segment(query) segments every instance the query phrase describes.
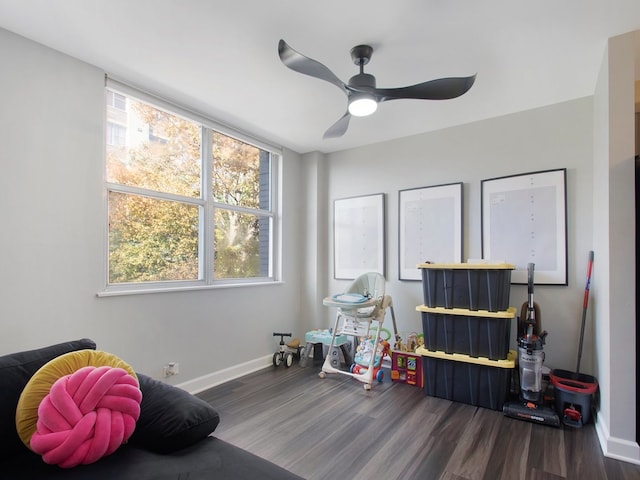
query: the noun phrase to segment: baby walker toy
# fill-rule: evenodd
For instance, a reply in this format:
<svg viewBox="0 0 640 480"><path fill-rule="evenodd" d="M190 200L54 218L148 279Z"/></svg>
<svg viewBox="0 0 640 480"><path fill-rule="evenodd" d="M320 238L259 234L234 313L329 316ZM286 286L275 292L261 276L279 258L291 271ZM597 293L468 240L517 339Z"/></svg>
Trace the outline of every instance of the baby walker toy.
<svg viewBox="0 0 640 480"><path fill-rule="evenodd" d="M372 337L362 337L354 358L354 362L350 368L350 372L357 375L366 375L368 368L373 368L371 377L376 379L378 382L382 382L384 377L384 373L382 369L382 361L385 355L389 356L391 350L389 342L382 339L380 339L376 346Z"/></svg>
<svg viewBox="0 0 640 480"><path fill-rule="evenodd" d="M273 365L276 367L283 363L288 368L292 366L294 357L300 358L301 350L305 347L301 347L298 339L293 339L287 344L285 344L284 337L291 337L292 333L284 333L274 332L272 336L280 336L279 349L273 354Z"/></svg>

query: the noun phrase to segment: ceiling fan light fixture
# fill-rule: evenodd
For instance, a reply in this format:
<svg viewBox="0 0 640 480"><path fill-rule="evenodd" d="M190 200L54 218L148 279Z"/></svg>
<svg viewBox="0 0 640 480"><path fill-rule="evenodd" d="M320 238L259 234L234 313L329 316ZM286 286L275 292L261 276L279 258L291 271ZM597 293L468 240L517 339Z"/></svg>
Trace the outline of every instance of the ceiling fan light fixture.
<svg viewBox="0 0 640 480"><path fill-rule="evenodd" d="M348 96L348 111L324 133L323 138L337 138L346 132L350 118L370 115L376 111L377 103L399 99L442 100L456 98L467 92L474 83L476 76L439 78L408 86L393 88L377 88L375 76L364 72L364 66L368 64L373 53L373 47L366 45L359 45L351 49L351 57L355 65L359 66L359 73L350 78L348 83L344 83L331 70L321 63L302 54L290 47L282 38L278 44L278 53L281 61L289 69L333 84Z"/></svg>
<svg viewBox="0 0 640 480"><path fill-rule="evenodd" d="M376 100L367 94L360 93L356 93L351 95L349 101L348 110L351 115L359 117L367 116L373 114L377 108L377 104Z"/></svg>

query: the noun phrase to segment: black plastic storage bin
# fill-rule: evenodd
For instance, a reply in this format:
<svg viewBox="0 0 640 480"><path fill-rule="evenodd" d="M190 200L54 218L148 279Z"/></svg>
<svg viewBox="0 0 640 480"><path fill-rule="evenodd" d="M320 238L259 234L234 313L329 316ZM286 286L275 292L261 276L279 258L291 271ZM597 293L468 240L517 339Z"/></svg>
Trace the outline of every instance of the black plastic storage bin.
<svg viewBox="0 0 640 480"><path fill-rule="evenodd" d="M423 305L415 308L421 313L425 349L432 351L442 351L449 354L454 353L468 355L472 357L485 357L491 360L502 360L507 359L510 342L511 321L516 315L516 309L511 307L504 311L492 312L482 310L476 311L465 309L448 309L441 307L428 307Z"/></svg>
<svg viewBox="0 0 640 480"><path fill-rule="evenodd" d="M458 354L447 354L443 352L432 352L419 347L415 352L422 355L424 384L424 391L426 395L444 398L449 400L500 411L509 394L509 389L515 365L515 352L511 350L506 360L493 361L485 358L475 358Z"/></svg>
<svg viewBox="0 0 640 480"><path fill-rule="evenodd" d="M433 264L424 263L417 265L422 271L422 279L425 305L429 307L460 308L472 310L486 310L492 312L506 310L509 306L511 272L516 266L509 264L473 264L467 263L445 264Z"/></svg>

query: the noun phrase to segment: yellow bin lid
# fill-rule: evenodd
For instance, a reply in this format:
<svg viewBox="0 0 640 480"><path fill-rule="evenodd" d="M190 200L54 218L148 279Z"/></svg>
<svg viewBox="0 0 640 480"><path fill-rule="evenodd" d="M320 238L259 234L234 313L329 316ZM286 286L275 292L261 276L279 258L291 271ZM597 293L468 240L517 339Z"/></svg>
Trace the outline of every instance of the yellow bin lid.
<svg viewBox="0 0 640 480"><path fill-rule="evenodd" d="M420 305L416 307L416 311L428 313L452 315L498 318L511 319L515 318L516 314L516 307L510 307L506 310L493 312L485 310L471 310L459 308L431 307L424 305Z"/></svg>
<svg viewBox="0 0 640 480"><path fill-rule="evenodd" d="M416 354L428 357L460 362L465 363L470 363L499 368L515 368L516 352L510 349L507 355L507 359L499 360L491 360L485 357L473 357L466 355L455 353L449 354L442 351L430 351L423 347L418 347L416 350Z"/></svg>
<svg viewBox="0 0 640 480"><path fill-rule="evenodd" d="M502 270L514 270L516 265L504 263L440 263L442 264L434 263L419 263L416 268L423 269L436 269L440 270L445 269L464 269L493 270L499 269Z"/></svg>

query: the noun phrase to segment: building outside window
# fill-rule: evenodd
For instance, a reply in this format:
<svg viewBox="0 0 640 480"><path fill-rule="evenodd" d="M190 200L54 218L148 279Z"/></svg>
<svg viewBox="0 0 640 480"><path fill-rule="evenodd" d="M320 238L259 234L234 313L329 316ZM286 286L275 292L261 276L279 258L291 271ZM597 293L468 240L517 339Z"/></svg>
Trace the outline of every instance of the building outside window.
<svg viewBox="0 0 640 480"><path fill-rule="evenodd" d="M107 89L106 96L106 102L107 106L112 107L119 110L126 111L126 96Z"/></svg>
<svg viewBox="0 0 640 480"><path fill-rule="evenodd" d="M114 146L125 146L126 142L126 127L115 123L109 122L107 124L106 137L106 141L107 145Z"/></svg>

